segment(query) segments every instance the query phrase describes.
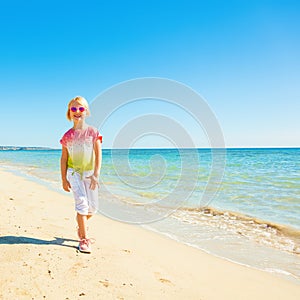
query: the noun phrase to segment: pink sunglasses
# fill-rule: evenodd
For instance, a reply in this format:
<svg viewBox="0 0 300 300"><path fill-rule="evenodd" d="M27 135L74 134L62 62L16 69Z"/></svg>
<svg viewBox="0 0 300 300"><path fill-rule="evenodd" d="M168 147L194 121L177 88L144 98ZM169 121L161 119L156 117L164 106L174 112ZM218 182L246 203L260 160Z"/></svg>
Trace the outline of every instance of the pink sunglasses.
<svg viewBox="0 0 300 300"><path fill-rule="evenodd" d="M76 108L78 107L72 107L69 109L73 112L77 112L79 109L80 112L84 112L86 110L85 107L81 107L83 106Z"/></svg>

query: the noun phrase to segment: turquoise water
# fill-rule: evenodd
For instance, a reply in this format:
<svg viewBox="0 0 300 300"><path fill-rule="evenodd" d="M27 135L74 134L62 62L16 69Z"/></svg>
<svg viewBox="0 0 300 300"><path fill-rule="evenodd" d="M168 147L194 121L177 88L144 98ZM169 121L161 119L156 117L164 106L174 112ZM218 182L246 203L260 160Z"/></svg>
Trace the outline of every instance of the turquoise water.
<svg viewBox="0 0 300 300"><path fill-rule="evenodd" d="M99 197L103 214L118 220L137 223L180 241L234 261L298 279L300 278L300 167L300 148L281 149L227 149L225 154L223 150L195 149L144 149L118 150L103 150L103 160L101 174L101 186ZM0 151L0 166L37 178L60 190L60 171L59 166L60 150ZM211 168L217 155L226 160L226 165L219 161L217 170L219 174L215 178ZM209 201L203 202L204 197L209 194L213 196Z"/></svg>

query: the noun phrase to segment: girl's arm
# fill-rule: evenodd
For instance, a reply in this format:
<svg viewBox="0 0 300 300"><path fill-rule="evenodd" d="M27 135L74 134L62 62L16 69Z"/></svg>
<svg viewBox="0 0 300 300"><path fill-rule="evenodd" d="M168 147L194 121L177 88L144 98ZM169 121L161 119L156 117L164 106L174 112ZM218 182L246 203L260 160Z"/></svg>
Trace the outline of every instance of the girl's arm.
<svg viewBox="0 0 300 300"><path fill-rule="evenodd" d="M62 151L60 163L61 171L61 176L63 188L65 191L70 192L70 188L71 188L69 181L67 179L67 169L68 155L68 151L66 147L62 146Z"/></svg>
<svg viewBox="0 0 300 300"><path fill-rule="evenodd" d="M99 181L98 183L101 166L102 160L102 150L101 143L99 139L98 138L94 144L95 160L94 172L92 176L86 177L91 179L90 188L92 190L94 190L99 183Z"/></svg>
<svg viewBox="0 0 300 300"><path fill-rule="evenodd" d="M93 174L96 178L98 180L100 173L101 166L102 160L102 150L101 143L99 139L97 139L94 145L95 157L95 161L94 174Z"/></svg>

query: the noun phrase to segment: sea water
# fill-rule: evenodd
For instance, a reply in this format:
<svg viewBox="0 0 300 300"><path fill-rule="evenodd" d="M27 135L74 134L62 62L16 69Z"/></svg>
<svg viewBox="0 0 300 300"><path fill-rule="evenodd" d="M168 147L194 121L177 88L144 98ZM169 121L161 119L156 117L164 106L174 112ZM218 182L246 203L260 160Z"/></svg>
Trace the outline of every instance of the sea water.
<svg viewBox="0 0 300 300"><path fill-rule="evenodd" d="M300 284L300 175L299 148L277 149L233 149L219 150L223 161L215 171L220 173L214 178L212 170L218 150L204 149L157 149L103 150L103 155L99 195L100 203L100 213L119 221L135 223L181 242L235 262L286 276ZM60 174L60 150L23 150L19 151L0 151L0 166L44 183L54 189L61 191ZM208 201L202 201L209 192L213 196Z"/></svg>

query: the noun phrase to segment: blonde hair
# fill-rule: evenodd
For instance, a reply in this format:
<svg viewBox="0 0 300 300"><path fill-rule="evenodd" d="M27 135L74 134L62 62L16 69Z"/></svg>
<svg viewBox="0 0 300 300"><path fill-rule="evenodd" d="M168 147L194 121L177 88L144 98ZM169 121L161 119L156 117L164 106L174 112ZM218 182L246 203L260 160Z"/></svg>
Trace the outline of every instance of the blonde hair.
<svg viewBox="0 0 300 300"><path fill-rule="evenodd" d="M68 104L68 109L66 115L68 120L71 121L70 113L70 109L72 105L76 102L80 104L81 105L86 108L87 114L85 115L89 116L90 115L89 106L87 101L84 97L80 96L77 96L70 100L70 102Z"/></svg>

